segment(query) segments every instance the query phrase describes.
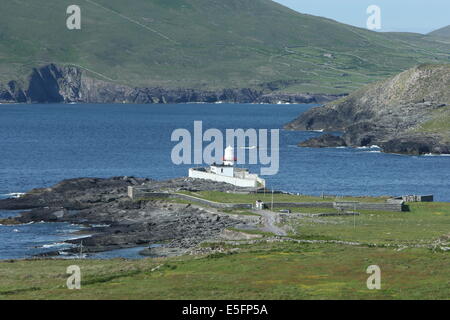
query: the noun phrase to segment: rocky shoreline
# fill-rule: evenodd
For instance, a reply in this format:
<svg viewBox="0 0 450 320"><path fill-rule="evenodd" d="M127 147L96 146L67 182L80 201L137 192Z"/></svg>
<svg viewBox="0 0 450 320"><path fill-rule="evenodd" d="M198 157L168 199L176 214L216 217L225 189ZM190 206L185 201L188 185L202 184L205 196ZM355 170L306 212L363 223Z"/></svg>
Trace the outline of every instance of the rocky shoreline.
<svg viewBox="0 0 450 320"><path fill-rule="evenodd" d="M76 246L63 252L58 251L48 252L39 256L57 256L63 254L76 254L82 240L83 252L87 254L126 248L145 246L158 243L161 247L144 250L143 255L162 256L185 253L198 247L201 242L220 239L225 229L232 227L248 228L256 227L255 222L243 216L233 215L219 212L215 209L155 199L149 200L133 201L127 197L127 186L146 185L150 190L159 191L163 190L176 191L186 190L195 191L204 190L233 191L235 187L227 184L184 178L165 181L158 181L129 177L116 177L107 179L85 178L66 180L50 188L32 190L21 197L0 200L0 210L28 210L17 217L2 220L0 223L6 224L40 222L67 222L87 227L76 235L89 235L88 237L65 241Z"/></svg>
<svg viewBox="0 0 450 320"><path fill-rule="evenodd" d="M300 94L285 94L277 92L284 84L265 84L255 88L232 88L217 90L185 89L187 88L171 89L161 87L147 88L135 88L108 81L101 80L90 77L81 69L75 66L61 66L54 64L49 64L33 70L25 82L12 80L7 83L0 83L0 103L117 103L140 104L164 104L187 103L245 103L271 104L284 103L325 103L345 96L345 93L340 95L299 93Z"/></svg>
<svg viewBox="0 0 450 320"><path fill-rule="evenodd" d="M383 152L414 155L431 154L450 154L450 128L447 123L450 118L450 65L422 65L404 72L390 79L370 85L342 99L329 103L322 107L313 108L302 114L296 119L285 125L285 129L292 130L318 130L328 132L343 132L342 136L338 137L329 134L303 142L299 145L309 147L334 147L338 146L363 147L374 145L380 146Z"/></svg>

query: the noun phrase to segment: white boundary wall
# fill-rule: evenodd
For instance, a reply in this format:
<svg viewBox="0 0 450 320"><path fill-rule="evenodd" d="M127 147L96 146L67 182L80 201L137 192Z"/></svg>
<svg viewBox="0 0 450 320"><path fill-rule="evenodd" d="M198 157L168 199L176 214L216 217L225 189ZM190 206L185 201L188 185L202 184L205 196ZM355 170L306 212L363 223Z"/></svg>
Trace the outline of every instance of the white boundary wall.
<svg viewBox="0 0 450 320"><path fill-rule="evenodd" d="M189 171L189 177L192 178L203 179L232 184L241 187L249 187L254 188L259 186L258 182L264 185L265 183L264 179L243 179L232 177L224 176L212 173L204 172L190 168ZM258 180L263 180L259 182Z"/></svg>

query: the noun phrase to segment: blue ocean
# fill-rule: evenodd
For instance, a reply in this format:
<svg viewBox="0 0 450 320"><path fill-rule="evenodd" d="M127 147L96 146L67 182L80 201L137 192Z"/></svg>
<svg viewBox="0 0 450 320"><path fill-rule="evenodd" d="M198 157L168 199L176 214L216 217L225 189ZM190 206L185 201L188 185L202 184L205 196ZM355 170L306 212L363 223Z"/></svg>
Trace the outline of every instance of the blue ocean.
<svg viewBox="0 0 450 320"><path fill-rule="evenodd" d="M21 193L36 187L48 187L66 178L87 177L134 176L163 179L186 176L189 165L174 166L171 159L171 152L176 143L171 141L172 130L183 128L193 132L194 121L202 120L204 129L273 129L280 128L314 105L267 105L211 104L145 105L55 105L0 105L0 197L7 197L14 193ZM450 201L450 156L408 156L381 153L377 147L355 149L345 148L310 149L297 147L298 142L322 134L317 132L296 132L280 130L280 168L278 174L265 177L268 187L289 192L317 195L322 193L336 195L384 195L433 194L436 201ZM71 237L70 232L79 226L48 224L42 223L15 227L0 226L0 258L14 258L30 256ZM0 212L0 216L6 217L17 213ZM259 166L253 165L250 169L259 174Z"/></svg>

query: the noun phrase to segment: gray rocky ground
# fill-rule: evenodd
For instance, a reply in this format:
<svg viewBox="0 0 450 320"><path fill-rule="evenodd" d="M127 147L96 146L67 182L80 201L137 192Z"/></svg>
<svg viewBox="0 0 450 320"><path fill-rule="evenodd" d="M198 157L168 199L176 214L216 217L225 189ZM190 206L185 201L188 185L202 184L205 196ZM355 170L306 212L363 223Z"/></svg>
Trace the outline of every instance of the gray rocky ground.
<svg viewBox="0 0 450 320"><path fill-rule="evenodd" d="M127 186L146 186L149 190L158 191L204 190L233 191L235 187L227 184L184 178L165 181L158 181L129 177L117 177L108 179L86 178L66 180L52 187L32 190L20 198L0 200L0 210L26 210L19 217L2 221L3 223L56 222L67 222L89 226L79 234L92 235L82 239L84 252L89 253L161 243L163 247L146 250L145 254L158 256L183 253L194 248L203 241L219 239L226 228L233 227L256 227L258 220L252 220L247 217L222 213L214 209L203 208L187 204L170 202L163 200L133 201L127 197ZM78 245L81 239L67 241ZM72 252L78 252L75 247ZM54 252L49 255L58 254Z"/></svg>

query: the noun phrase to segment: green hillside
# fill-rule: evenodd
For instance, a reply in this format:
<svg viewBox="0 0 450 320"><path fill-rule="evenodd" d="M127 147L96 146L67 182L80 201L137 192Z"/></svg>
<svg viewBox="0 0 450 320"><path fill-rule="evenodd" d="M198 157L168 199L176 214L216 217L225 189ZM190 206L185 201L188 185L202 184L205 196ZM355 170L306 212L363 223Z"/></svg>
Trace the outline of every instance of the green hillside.
<svg viewBox="0 0 450 320"><path fill-rule="evenodd" d="M33 67L49 63L76 65L88 71L91 76L132 86L163 86L169 88L207 88L250 87L265 83L286 92L309 92L338 93L352 91L366 83L381 79L420 63L450 61L450 45L413 34L377 33L349 26L327 19L298 13L269 0L97 0L78 1L82 11L82 30L70 31L66 28L66 8L74 2L67 0L15 0L3 2L0 14L0 81L23 78Z"/></svg>
<svg viewBox="0 0 450 320"><path fill-rule="evenodd" d="M435 37L433 38L444 40L449 40L450 42L450 24L449 26L436 30L428 34L428 36Z"/></svg>

